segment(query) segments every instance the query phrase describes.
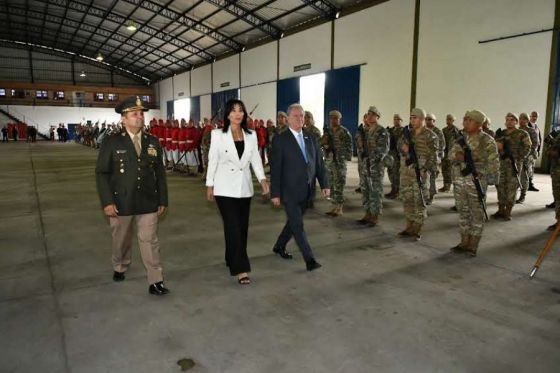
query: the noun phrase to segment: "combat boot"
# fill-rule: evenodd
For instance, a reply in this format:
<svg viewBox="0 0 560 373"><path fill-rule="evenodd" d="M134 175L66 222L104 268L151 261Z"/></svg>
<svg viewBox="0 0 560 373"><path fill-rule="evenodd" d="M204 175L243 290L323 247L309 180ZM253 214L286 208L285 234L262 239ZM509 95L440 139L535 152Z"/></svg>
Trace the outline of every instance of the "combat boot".
<svg viewBox="0 0 560 373"><path fill-rule="evenodd" d="M512 219L511 214L513 206L514 205L506 205L504 209L504 212L503 219L507 221L511 221Z"/></svg>
<svg viewBox="0 0 560 373"><path fill-rule="evenodd" d="M438 189L438 192L449 192L450 190L450 184L444 184L444 186L442 188Z"/></svg>
<svg viewBox="0 0 560 373"><path fill-rule="evenodd" d="M414 223L412 221L408 220L407 219L407 224L405 229L397 234L401 235L399 236L408 236L412 235L412 228Z"/></svg>
<svg viewBox="0 0 560 373"><path fill-rule="evenodd" d="M325 213L325 214L330 216L334 216L335 213L337 209L337 208L336 204L331 210Z"/></svg>
<svg viewBox="0 0 560 373"><path fill-rule="evenodd" d="M338 205L335 209L331 216L335 217L342 216L343 214L343 212L342 205Z"/></svg>
<svg viewBox="0 0 560 373"><path fill-rule="evenodd" d="M529 179L529 184L528 191L532 191L537 192L540 190L538 189L534 186L532 178Z"/></svg>
<svg viewBox="0 0 560 373"><path fill-rule="evenodd" d="M481 236L470 236L469 245L467 246L467 250L470 256L475 257L476 257L477 253L478 246L481 238Z"/></svg>
<svg viewBox="0 0 560 373"><path fill-rule="evenodd" d="M450 251L457 252L467 250L468 244L469 246L470 236L466 234L461 233L461 242L457 245L451 248Z"/></svg>
<svg viewBox="0 0 560 373"><path fill-rule="evenodd" d="M369 221L368 222L368 226L373 227L375 227L378 223L378 215L374 214L372 214Z"/></svg>
<svg viewBox="0 0 560 373"><path fill-rule="evenodd" d="M498 211L490 216L493 218L497 219L502 218L504 217L504 213L505 207L503 204L499 204L498 207Z"/></svg>
<svg viewBox="0 0 560 373"><path fill-rule="evenodd" d="M525 200L526 194L525 192L521 192L520 197L514 202L517 204L522 204Z"/></svg>
<svg viewBox="0 0 560 373"><path fill-rule="evenodd" d="M422 227L423 229L423 224L418 223L414 223L413 226L412 233L411 235L415 241L417 241L421 240L422 234L421 236Z"/></svg>
<svg viewBox="0 0 560 373"><path fill-rule="evenodd" d="M371 213L367 212L364 217L358 220L357 219L357 223L362 224L367 224L371 218Z"/></svg>

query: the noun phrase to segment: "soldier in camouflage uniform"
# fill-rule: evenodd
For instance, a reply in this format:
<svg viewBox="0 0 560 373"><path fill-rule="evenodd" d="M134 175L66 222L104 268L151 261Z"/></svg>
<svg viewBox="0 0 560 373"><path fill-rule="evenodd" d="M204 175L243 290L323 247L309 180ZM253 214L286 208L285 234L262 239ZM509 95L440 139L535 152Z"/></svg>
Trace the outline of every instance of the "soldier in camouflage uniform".
<svg viewBox="0 0 560 373"><path fill-rule="evenodd" d="M397 144L402 135L402 117L398 114L394 114L393 121L393 127L388 128L390 139L390 147L389 154L393 161L387 168L388 175L391 185L391 191L384 196L389 199L393 199L397 198L399 194L400 176L400 155Z"/></svg>
<svg viewBox="0 0 560 373"><path fill-rule="evenodd" d="M363 133L361 137L363 144L365 154L362 154L363 170L363 181L361 186L362 194L362 201L365 211L365 216L361 219L357 221L362 224L367 224L372 227L377 225L379 216L382 212L383 183L384 171L384 159L389 150L389 132L377 122L381 116L380 112L375 106L371 106L368 110Z"/></svg>
<svg viewBox="0 0 560 373"><path fill-rule="evenodd" d="M271 150L272 148L272 144L274 137L282 133L288 129L287 120L287 114L280 110L277 114L277 122L276 127L272 126L273 127L267 127L267 132L269 148L267 155L269 164L271 164L272 160L272 154Z"/></svg>
<svg viewBox="0 0 560 373"><path fill-rule="evenodd" d="M538 134L534 128L528 126L529 122L529 116L525 113L521 113L519 116L519 122L520 126L519 129L527 132L530 138L531 142L531 148L529 153L523 160L523 170L520 175L520 179L522 188L521 191L520 196L515 202L519 204L525 202L526 193L529 188L529 184L532 183L533 174L535 162L537 158L537 148L539 143Z"/></svg>
<svg viewBox="0 0 560 373"><path fill-rule="evenodd" d="M531 147L531 141L527 132L516 128L518 121L517 115L509 112L506 116L506 130L498 130L496 133L496 140L500 156L500 171L499 184L497 185L498 199L498 211L492 215L495 218L502 218L507 221L511 220L511 213L515 200L516 193L519 186L519 175L515 176L512 164L506 151L506 147L510 151L516 166L520 175L523 171L523 159L530 153Z"/></svg>
<svg viewBox="0 0 560 373"><path fill-rule="evenodd" d="M432 113L428 113L426 117L426 127L436 134L438 141L437 164L439 165L433 171L429 171L430 175L429 176L430 184L429 191L429 195L425 202L429 205L433 202L433 197L437 194L436 181L439 174L439 167L444 156L445 152L446 145L444 135L442 131L435 126L436 116Z"/></svg>
<svg viewBox="0 0 560 373"><path fill-rule="evenodd" d="M321 132L315 125L315 123L314 118L312 113L308 111L305 111L304 118L304 126L303 130L308 136L312 136L318 143L321 137Z"/></svg>
<svg viewBox="0 0 560 373"><path fill-rule="evenodd" d="M547 151L550 161L550 173L552 181L552 188L554 200L555 212L555 216L556 222L547 228L550 232L551 231L555 230L557 224L560 219L560 135L556 134L555 138L547 137L544 141L546 145Z"/></svg>
<svg viewBox="0 0 560 373"><path fill-rule="evenodd" d="M449 192L451 188L452 180L452 168L451 164L452 160L450 159L448 154L452 147L454 143L455 139L459 133L459 129L454 125L455 117L451 114L446 115L446 127L442 131L444 138L445 143L445 147L441 165L444 182L444 186L437 191L442 192Z"/></svg>
<svg viewBox="0 0 560 373"><path fill-rule="evenodd" d="M347 167L346 162L351 161L352 155L352 139L350 133L341 123L342 114L338 111L334 110L329 113L330 127L325 129L324 133L320 140L320 143L324 151L325 157L325 165L329 172L329 177L331 189L331 201L333 204L333 209L325 214L335 217L343 215L344 189L346 183Z"/></svg>
<svg viewBox="0 0 560 373"><path fill-rule="evenodd" d="M483 231L484 213L476 189L472 173L463 174L468 165L465 161L465 151L460 144L455 143L449 155L453 163L455 180L454 184L457 191L457 205L460 216L460 228L461 242L450 250L457 252L466 252L475 257ZM500 161L495 140L482 130L482 125L485 120L485 114L477 110L468 112L468 121L464 133L466 144L470 150L476 171L485 200L488 185L495 185L499 176Z"/></svg>
<svg viewBox="0 0 560 373"><path fill-rule="evenodd" d="M358 165L359 184L357 189L355 189L355 193L361 193L361 187L363 180L363 162L362 157L364 149L365 140L363 135L365 132L364 127L366 124L367 114L364 114L362 123L359 124L356 133L355 138L357 151Z"/></svg>
<svg viewBox="0 0 560 373"><path fill-rule="evenodd" d="M409 236L419 241L421 237L421 232L427 213L426 207L422 201L420 187L416 178L415 165L409 159L411 145L407 140L403 134L399 146L401 153L401 165L400 198L403 203L404 211L407 224L405 229L398 234L402 236ZM437 136L430 130L425 127L424 122L426 115L425 111L418 108L411 110L410 118L411 124L410 133L416 153L421 174L422 186L422 192L425 197L428 193L429 177L429 172L437 167L437 159L438 145Z"/></svg>

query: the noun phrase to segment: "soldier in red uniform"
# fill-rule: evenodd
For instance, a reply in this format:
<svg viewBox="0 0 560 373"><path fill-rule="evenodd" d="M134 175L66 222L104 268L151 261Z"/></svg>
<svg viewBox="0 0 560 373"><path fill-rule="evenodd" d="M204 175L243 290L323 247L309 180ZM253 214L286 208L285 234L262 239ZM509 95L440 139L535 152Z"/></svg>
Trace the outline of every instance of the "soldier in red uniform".
<svg viewBox="0 0 560 373"><path fill-rule="evenodd" d="M157 131L156 133L157 135L156 136L158 139L163 150L165 147L165 127L164 122L161 118L160 120L159 118Z"/></svg>
<svg viewBox="0 0 560 373"><path fill-rule="evenodd" d="M177 170L176 169L178 165L179 155L179 149L178 145L180 129L179 128L179 122L176 118L173 122L171 133L172 140L172 144L171 149L173 160L173 170Z"/></svg>
<svg viewBox="0 0 560 373"><path fill-rule="evenodd" d="M259 120L255 130L257 135L258 146L259 154L260 154L263 165L265 164L265 152L267 136L267 130L264 125L264 121L263 120ZM256 119L255 122L257 122Z"/></svg>
<svg viewBox="0 0 560 373"><path fill-rule="evenodd" d="M188 124L187 128L186 141L186 150L187 172L191 173L189 167L194 166L196 171L199 164L197 153L198 132L194 125L192 118Z"/></svg>
<svg viewBox="0 0 560 373"><path fill-rule="evenodd" d="M187 128L187 123L185 119L181 119L179 135L178 144L179 157L180 161L181 168L180 172L185 172L189 169L187 167L186 154Z"/></svg>
<svg viewBox="0 0 560 373"><path fill-rule="evenodd" d="M169 170L173 168L174 164L173 165L172 150L172 125L171 120L167 120L166 123L164 134L165 144L165 149L167 160L167 169Z"/></svg>

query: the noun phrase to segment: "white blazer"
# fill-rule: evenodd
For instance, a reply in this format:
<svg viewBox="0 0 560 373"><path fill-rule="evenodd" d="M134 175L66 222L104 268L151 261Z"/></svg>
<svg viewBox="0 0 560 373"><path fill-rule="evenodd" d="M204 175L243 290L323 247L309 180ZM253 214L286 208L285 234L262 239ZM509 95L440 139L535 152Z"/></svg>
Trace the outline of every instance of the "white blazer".
<svg viewBox="0 0 560 373"><path fill-rule="evenodd" d="M216 129L211 132L211 143L209 151L208 166L206 181L206 187L214 187L214 195L221 196L239 198L245 198L253 196L253 182L250 167L251 165L259 182L266 179L261 159L259 153L256 133L253 129L251 134L246 134L243 130L244 142L244 151L240 160L230 129L225 133L220 129Z"/></svg>

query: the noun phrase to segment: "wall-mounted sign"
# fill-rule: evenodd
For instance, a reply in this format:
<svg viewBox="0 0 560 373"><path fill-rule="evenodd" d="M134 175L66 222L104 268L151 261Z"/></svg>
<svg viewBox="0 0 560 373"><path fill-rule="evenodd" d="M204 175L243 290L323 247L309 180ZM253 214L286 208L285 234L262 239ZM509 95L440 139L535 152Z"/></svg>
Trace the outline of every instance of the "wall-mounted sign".
<svg viewBox="0 0 560 373"><path fill-rule="evenodd" d="M230 86L230 82L223 82L225 83L221 83L220 86L220 87L224 88L222 87L228 87Z"/></svg>
<svg viewBox="0 0 560 373"><path fill-rule="evenodd" d="M179 97L184 96L184 92L179 92L178 95Z"/></svg>
<svg viewBox="0 0 560 373"><path fill-rule="evenodd" d="M312 64L309 63L305 64L294 66L294 72L296 72L311 69L311 65Z"/></svg>

